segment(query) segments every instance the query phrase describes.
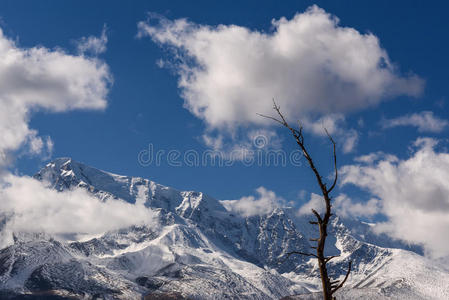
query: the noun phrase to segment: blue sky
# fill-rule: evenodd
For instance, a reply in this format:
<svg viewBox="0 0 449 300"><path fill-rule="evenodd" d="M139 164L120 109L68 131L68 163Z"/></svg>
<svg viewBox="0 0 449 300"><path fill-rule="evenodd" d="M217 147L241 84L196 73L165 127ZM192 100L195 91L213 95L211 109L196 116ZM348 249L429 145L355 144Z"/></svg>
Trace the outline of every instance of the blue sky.
<svg viewBox="0 0 449 300"><path fill-rule="evenodd" d="M448 130L444 125L441 130L419 131L415 126L400 126L383 129L384 121L426 111L433 111L433 117L443 122L448 119L448 75L449 59L447 4L438 1L430 5L422 1L324 1L320 2L298 1L249 1L245 2L177 1L164 2L134 1L132 5L121 2L98 1L92 2L66 1L62 2L1 1L0 6L1 27L7 37L16 41L18 47L29 48L41 45L49 49L63 48L66 53L78 55L77 46L83 37L100 36L105 25L107 39L106 52L98 54L98 59L109 66L113 81L106 98L108 106L102 111L85 109L56 113L40 109L33 110L28 127L37 130L42 137L50 136L54 144L51 158L67 156L95 167L116 173L144 177L175 188L203 191L219 199L235 199L252 194L260 185L289 201L305 202L298 195L301 191L318 192L315 181L306 167L246 166L237 161L232 167L174 167L166 164L143 166L138 163L137 154L151 143L155 149L186 151L192 149L201 153L210 148L203 141L202 136L211 130L206 121L185 108L176 70L158 67L157 62L161 59L170 62L173 58L165 44L155 42L148 36L138 37L138 22L146 21L148 12L159 14L169 20L186 18L193 24L214 26L232 24L268 34L273 34L272 20L284 17L290 20L298 13L303 13L311 4L316 4L330 14L339 17L341 27L350 27L362 34L373 33L396 67L399 78L415 74L426 84L421 93L415 97L399 92L388 100L344 114L343 131L355 130L358 137L357 145L347 154L339 147L338 157L340 165L354 164L354 157L380 151L405 159L411 156L410 146L419 137L431 137L439 140L443 149ZM324 175L331 169L331 155L328 140L317 134L306 132L307 142ZM20 174L34 174L47 160L18 151L17 162L9 168ZM269 127L279 135L275 139L287 153L296 149L294 142L285 130ZM346 186L343 190L354 198L370 199L371 195ZM235 145L242 143L241 138L233 139L227 131L225 143ZM240 135L256 127L245 124L237 129ZM267 94L264 100L270 106L273 95ZM220 135L222 128L213 128L212 135ZM338 144L343 144L348 137L342 137Z"/></svg>

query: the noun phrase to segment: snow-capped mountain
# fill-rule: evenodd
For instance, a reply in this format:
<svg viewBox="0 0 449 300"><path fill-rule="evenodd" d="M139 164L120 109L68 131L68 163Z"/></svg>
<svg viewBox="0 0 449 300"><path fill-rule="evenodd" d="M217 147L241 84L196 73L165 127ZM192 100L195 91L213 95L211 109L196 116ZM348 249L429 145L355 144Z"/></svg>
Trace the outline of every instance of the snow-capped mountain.
<svg viewBox="0 0 449 300"><path fill-rule="evenodd" d="M158 299L163 296L175 299L275 299L302 294L301 299L314 299L319 288L319 279L315 260L301 256L292 256L285 260L285 253L292 251L310 251L309 238L316 236L315 227L308 224L309 216L298 217L292 209L276 209L262 216L244 217L230 212L217 200L200 192L178 191L146 179L116 175L93 168L66 158L61 158L50 163L33 177L60 192L77 188L85 189L102 201L123 201L143 204L154 211L155 219L145 225L137 225L103 233L94 237L70 240L42 233L15 232L13 244L0 250L0 298L41 297L45 299L101 298L108 299ZM341 254L330 266L330 273L343 276L349 261L353 261L353 270L346 286L339 292L338 299L449 299L449 272L421 255L421 249L372 233L372 225L353 220L334 218L332 222L332 233L329 238L327 251L329 255Z"/></svg>

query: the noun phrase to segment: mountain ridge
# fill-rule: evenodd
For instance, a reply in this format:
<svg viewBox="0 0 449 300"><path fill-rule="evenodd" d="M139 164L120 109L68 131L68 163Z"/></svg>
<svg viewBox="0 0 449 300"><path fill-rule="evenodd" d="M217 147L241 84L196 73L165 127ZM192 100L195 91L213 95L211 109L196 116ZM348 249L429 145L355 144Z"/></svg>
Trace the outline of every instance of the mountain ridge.
<svg viewBox="0 0 449 300"><path fill-rule="evenodd" d="M314 232L314 227L308 224L308 217L298 217L292 208L278 208L266 214L246 217L230 212L217 200L200 192L176 190L143 178L123 176L99 170L67 158L51 161L33 177L60 192L79 188L87 190L101 201L126 201L133 204L140 203L155 212L156 224L138 225L107 232L87 240L67 241L44 234L15 233L15 244L0 250L0 290L16 295L50 292L65 297L92 297L96 294L105 299L132 299L154 293L175 293L193 299L277 299L291 295L315 292L319 290L319 280L315 260L301 256L291 257L284 261L285 254L290 251L310 251L308 239ZM411 299L437 299L448 296L449 274L422 256L419 250L399 242L377 239L366 224L334 217L327 249L328 254L341 254L330 266L331 274L343 276L348 260L353 261L354 269L346 287L339 292L339 298L346 299L364 291L370 295L368 299L385 299L405 294ZM416 279L426 274L432 284L441 287L439 294L428 290ZM431 277L430 271L439 274L440 279ZM414 262L407 266L406 260Z"/></svg>

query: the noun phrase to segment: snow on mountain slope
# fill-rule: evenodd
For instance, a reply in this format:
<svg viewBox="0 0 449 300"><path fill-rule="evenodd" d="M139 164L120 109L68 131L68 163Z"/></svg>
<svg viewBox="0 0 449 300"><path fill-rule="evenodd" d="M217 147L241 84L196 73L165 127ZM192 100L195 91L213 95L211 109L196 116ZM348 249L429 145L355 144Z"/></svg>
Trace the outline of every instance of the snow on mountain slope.
<svg viewBox="0 0 449 300"><path fill-rule="evenodd" d="M263 216L242 217L228 212L218 200L199 192L179 191L142 178L121 176L95 169L67 158L52 161L34 176L51 188L62 191L78 188L86 189L102 201L120 199L132 203L141 203L155 211L156 222L151 225L137 225L112 231L83 240L69 240L44 234L16 233L13 245L0 250L0 297L25 293L82 297L98 296L108 299L139 299L143 294L176 292L192 299L277 299L290 295L301 294L313 297L310 293L320 290L316 262L306 257L298 256L283 260L288 251L310 251L309 238L315 236L315 228L308 223L309 216L298 217L292 209L276 209ZM449 272L421 256L419 247L407 245L373 233L370 225L353 220L333 218L327 253L342 255L330 264L330 273L343 277L349 260L353 261L353 271L345 288L340 291L339 299L404 299L449 299Z"/></svg>

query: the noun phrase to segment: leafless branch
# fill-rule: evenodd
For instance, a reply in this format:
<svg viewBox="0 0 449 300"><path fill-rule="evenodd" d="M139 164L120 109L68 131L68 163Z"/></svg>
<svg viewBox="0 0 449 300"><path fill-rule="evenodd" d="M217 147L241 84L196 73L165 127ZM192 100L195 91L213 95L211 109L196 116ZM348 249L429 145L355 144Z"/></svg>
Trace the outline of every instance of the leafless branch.
<svg viewBox="0 0 449 300"><path fill-rule="evenodd" d="M296 251L291 251L293 252L286 253L286 257L278 263L280 264L284 263L291 255L298 255L309 256L317 258L317 256L315 254L311 253L302 252Z"/></svg>
<svg viewBox="0 0 449 300"><path fill-rule="evenodd" d="M279 120L271 116L264 115L259 113L255 113L258 115L262 117L270 119L275 121L283 125L285 124L283 123Z"/></svg>
<svg viewBox="0 0 449 300"><path fill-rule="evenodd" d="M334 180L331 186L327 191L329 193L333 190L336 185L338 178L337 160L336 155L336 144L332 137L326 128L324 128L325 131L333 146L333 153L334 165L334 169L335 173Z"/></svg>
<svg viewBox="0 0 449 300"><path fill-rule="evenodd" d="M314 214L318 221L318 223L322 222L322 219L318 212L314 209L312 209L313 214Z"/></svg>
<svg viewBox="0 0 449 300"><path fill-rule="evenodd" d="M335 255L327 257L325 259L326 264L328 262L332 259L341 256L339 255Z"/></svg>
<svg viewBox="0 0 449 300"><path fill-rule="evenodd" d="M344 284L348 278L351 271L352 261L350 261L348 267L348 269L346 273L345 277L341 283L335 288L332 290L332 294L333 294L344 285Z"/></svg>

